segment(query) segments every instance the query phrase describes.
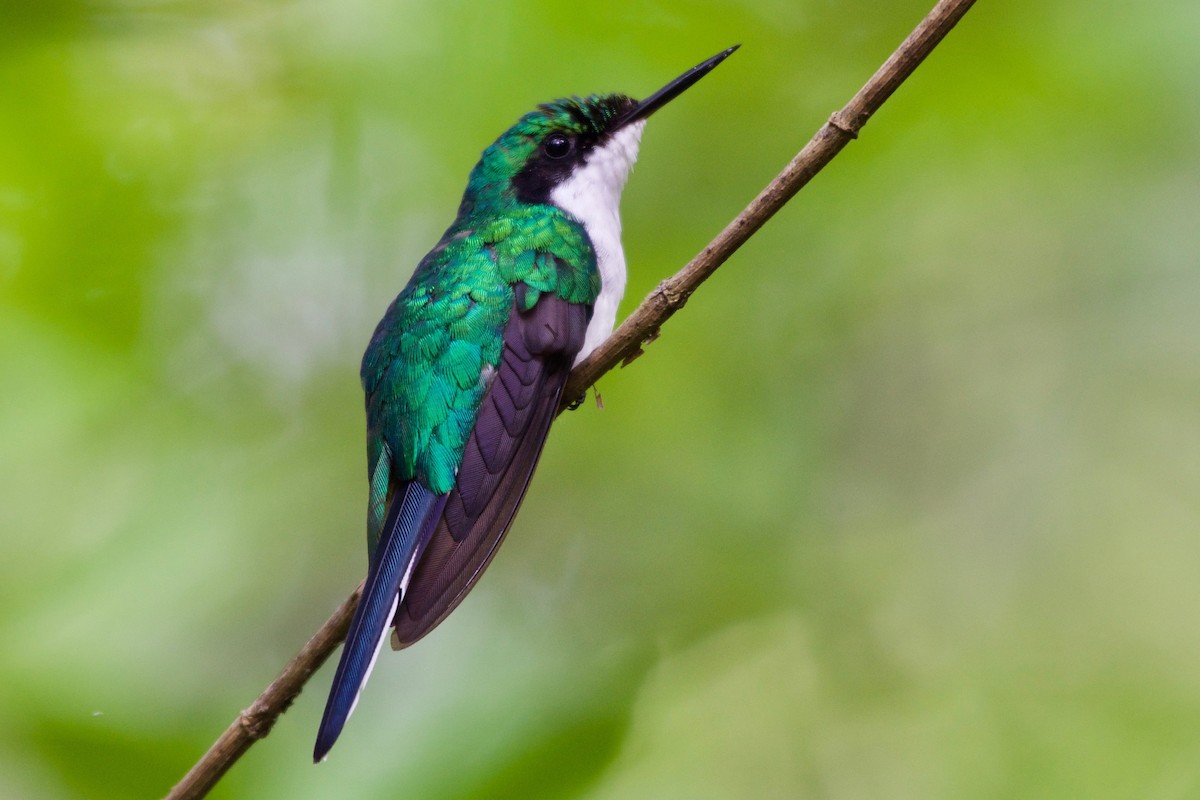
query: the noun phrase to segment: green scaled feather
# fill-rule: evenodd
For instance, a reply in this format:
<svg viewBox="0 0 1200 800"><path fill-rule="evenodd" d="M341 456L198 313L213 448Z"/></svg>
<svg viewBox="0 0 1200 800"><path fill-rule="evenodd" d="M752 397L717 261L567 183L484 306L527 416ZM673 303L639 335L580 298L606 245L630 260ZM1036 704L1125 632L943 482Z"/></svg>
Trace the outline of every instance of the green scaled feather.
<svg viewBox="0 0 1200 800"><path fill-rule="evenodd" d="M368 556L373 556L378 544L387 510L386 503L390 481L392 452L386 442L381 442L370 475L368 511Z"/></svg>

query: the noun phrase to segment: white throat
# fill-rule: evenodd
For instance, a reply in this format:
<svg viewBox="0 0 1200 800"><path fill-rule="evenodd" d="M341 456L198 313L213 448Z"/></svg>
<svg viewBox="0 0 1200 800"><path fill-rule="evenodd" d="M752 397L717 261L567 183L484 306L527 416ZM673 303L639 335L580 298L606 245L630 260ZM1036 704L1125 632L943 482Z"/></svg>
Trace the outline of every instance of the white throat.
<svg viewBox="0 0 1200 800"><path fill-rule="evenodd" d="M626 285L626 268L622 245L619 206L622 191L637 156L641 136L645 123L644 119L621 128L602 146L592 151L585 164L551 191L550 199L553 204L570 214L582 223L592 243L601 280L601 291L596 301L583 346L575 363L579 363L611 333L615 324L617 309Z"/></svg>

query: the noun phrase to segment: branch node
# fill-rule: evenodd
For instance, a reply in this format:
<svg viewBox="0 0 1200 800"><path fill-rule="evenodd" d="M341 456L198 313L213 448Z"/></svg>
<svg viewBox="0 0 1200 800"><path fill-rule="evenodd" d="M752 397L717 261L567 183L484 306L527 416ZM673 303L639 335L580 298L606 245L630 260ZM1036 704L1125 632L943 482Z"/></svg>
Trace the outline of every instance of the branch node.
<svg viewBox="0 0 1200 800"><path fill-rule="evenodd" d="M630 364L643 355L645 351L640 345L638 347L623 357L622 361L620 362L620 366L622 369Z"/></svg>
<svg viewBox="0 0 1200 800"><path fill-rule="evenodd" d="M238 725L243 729L250 740L257 740L267 737L282 710L274 711L257 700L250 708L244 710L239 714Z"/></svg>
<svg viewBox="0 0 1200 800"><path fill-rule="evenodd" d="M858 139L858 129L850 123L844 121L843 114L843 110L836 111L829 117L828 124L851 139Z"/></svg>
<svg viewBox="0 0 1200 800"><path fill-rule="evenodd" d="M685 289L681 290L676 288L674 282L670 279L660 282L654 293L659 296L664 304L674 312L682 308L690 297L690 292ZM654 330L645 341L648 342L657 337L659 331Z"/></svg>

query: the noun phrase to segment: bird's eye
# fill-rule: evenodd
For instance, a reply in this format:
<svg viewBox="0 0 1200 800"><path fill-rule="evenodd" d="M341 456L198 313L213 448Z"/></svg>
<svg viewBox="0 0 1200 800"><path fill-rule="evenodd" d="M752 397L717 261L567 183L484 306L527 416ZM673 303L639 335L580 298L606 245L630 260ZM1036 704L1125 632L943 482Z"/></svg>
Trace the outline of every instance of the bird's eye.
<svg viewBox="0 0 1200 800"><path fill-rule="evenodd" d="M556 133L547 137L543 143L543 151L550 159L561 159L567 156L572 150L572 140L565 135Z"/></svg>

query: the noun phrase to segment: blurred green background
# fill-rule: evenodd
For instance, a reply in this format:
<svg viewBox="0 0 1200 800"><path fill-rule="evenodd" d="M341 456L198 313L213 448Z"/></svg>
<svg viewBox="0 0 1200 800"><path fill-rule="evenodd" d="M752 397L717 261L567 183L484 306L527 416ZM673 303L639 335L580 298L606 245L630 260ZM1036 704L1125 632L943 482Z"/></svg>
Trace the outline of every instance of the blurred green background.
<svg viewBox="0 0 1200 800"><path fill-rule="evenodd" d="M517 526L479 589L434 635L404 654L385 653L355 717L326 765L308 763L331 666L213 793L218 798L1179 798L1200 796L1200 40L1198 4L1015 0L980 4L841 156L709 282L635 366L602 379L603 411L591 404L559 421ZM364 573L365 465L358 358L378 317L450 220L478 152L535 103L566 94L618 90L641 95L734 41L743 50L651 123L623 205L631 280L624 313L700 248L856 90L927 10L931 0L704 3L441 3L346 1L7 0L0 34L0 797L141 798L162 795L327 617Z"/></svg>

